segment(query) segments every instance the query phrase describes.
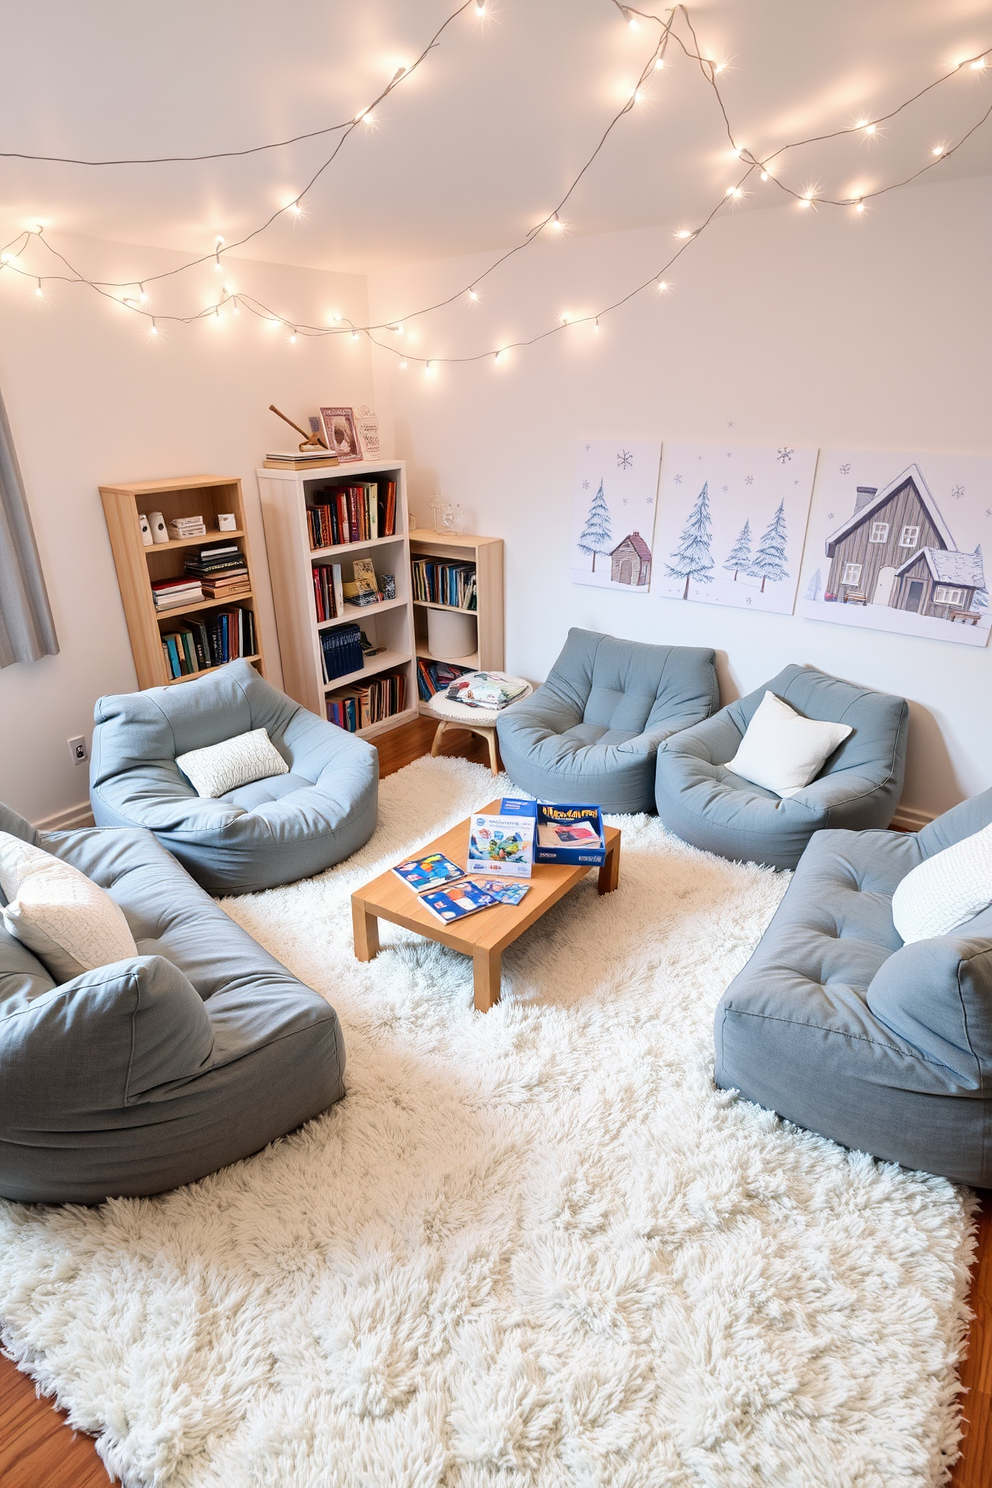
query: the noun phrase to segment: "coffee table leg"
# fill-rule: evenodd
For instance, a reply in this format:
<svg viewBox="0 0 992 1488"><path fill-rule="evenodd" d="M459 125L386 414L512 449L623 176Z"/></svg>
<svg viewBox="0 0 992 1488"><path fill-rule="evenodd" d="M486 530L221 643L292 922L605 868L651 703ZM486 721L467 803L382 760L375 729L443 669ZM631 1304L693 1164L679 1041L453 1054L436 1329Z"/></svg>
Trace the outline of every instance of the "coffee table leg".
<svg viewBox="0 0 992 1488"><path fill-rule="evenodd" d="M619 835L608 849L604 863L600 869L598 879L598 891L601 895L611 892L617 888L619 879L620 857L620 840Z"/></svg>
<svg viewBox="0 0 992 1488"><path fill-rule="evenodd" d="M376 916L368 912L363 901L353 895L352 906L354 943L355 956L360 961L366 962L374 958L379 952L378 920Z"/></svg>
<svg viewBox="0 0 992 1488"><path fill-rule="evenodd" d="M474 981L474 1005L477 1010L485 1012L500 1000L501 976L501 956L499 952L492 952L480 949L473 953Z"/></svg>

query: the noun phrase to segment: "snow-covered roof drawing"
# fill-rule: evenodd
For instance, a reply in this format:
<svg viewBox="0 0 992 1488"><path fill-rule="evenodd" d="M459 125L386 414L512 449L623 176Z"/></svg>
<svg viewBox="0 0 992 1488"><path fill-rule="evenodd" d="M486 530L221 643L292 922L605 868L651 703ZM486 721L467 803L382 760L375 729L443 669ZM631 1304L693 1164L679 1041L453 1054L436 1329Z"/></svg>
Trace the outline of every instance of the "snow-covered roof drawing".
<svg viewBox="0 0 992 1488"><path fill-rule="evenodd" d="M914 463L881 490L864 506L854 514L826 540L826 555L832 558L834 545L869 518L908 480L912 481L936 531L948 549L955 549L956 545L918 466Z"/></svg>
<svg viewBox="0 0 992 1488"><path fill-rule="evenodd" d="M650 551L639 532L635 531L624 538L612 551L610 556L628 543L632 545L639 558L645 561L650 561L652 556Z"/></svg>
<svg viewBox="0 0 992 1488"><path fill-rule="evenodd" d="M935 582L983 589L986 585L981 554L955 551L945 551L927 547L918 551L896 570L896 575L901 577L920 557L924 558Z"/></svg>

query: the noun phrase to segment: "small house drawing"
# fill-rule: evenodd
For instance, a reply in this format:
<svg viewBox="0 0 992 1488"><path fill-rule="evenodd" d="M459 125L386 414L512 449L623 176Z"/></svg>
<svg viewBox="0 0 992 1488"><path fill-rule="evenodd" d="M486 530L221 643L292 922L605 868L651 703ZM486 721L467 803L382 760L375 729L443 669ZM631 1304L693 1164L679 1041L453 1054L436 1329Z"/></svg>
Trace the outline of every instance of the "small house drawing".
<svg viewBox="0 0 992 1488"><path fill-rule="evenodd" d="M638 532L634 531L623 539L611 553L611 581L620 583L639 586L649 585L652 559L650 549Z"/></svg>
<svg viewBox="0 0 992 1488"><path fill-rule="evenodd" d="M960 553L918 466L913 464L882 489L859 485L854 514L826 540L825 551L831 562L824 598L829 600L886 606L945 620L969 608L977 591L986 589L981 553Z"/></svg>

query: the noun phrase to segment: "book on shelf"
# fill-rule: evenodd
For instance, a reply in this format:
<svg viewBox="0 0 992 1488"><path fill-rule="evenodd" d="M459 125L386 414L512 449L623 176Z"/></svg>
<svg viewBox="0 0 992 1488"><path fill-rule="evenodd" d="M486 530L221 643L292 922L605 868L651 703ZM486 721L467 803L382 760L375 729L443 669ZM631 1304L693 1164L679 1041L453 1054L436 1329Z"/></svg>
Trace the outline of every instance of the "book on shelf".
<svg viewBox="0 0 992 1488"><path fill-rule="evenodd" d="M465 879L444 890L433 890L420 895L421 903L442 923L455 922L481 910L496 906L500 902L492 895L487 893L471 880Z"/></svg>
<svg viewBox="0 0 992 1488"><path fill-rule="evenodd" d="M394 480L379 479L348 485L337 485L314 492L308 499L306 516L311 550L367 541L395 535L396 484Z"/></svg>
<svg viewBox="0 0 992 1488"><path fill-rule="evenodd" d="M338 677L362 670L364 663L361 641L361 633L358 624L352 623L323 631L319 634L324 681L329 682Z"/></svg>
<svg viewBox="0 0 992 1488"><path fill-rule="evenodd" d="M449 563L430 558L415 558L411 565L413 585L413 596L416 601L473 611L477 610L477 586L476 567L474 563Z"/></svg>
<svg viewBox="0 0 992 1488"><path fill-rule="evenodd" d="M312 451L267 452L263 462L263 468L301 470L323 466L335 466L339 464L337 456L326 449L322 448Z"/></svg>
<svg viewBox="0 0 992 1488"><path fill-rule="evenodd" d="M201 602L203 598L202 585L196 580L175 579L171 580L152 581L151 587L153 602L157 610Z"/></svg>
<svg viewBox="0 0 992 1488"><path fill-rule="evenodd" d="M196 536L205 535L207 528L201 517L177 519L169 521L168 527L172 540L185 540Z"/></svg>
<svg viewBox="0 0 992 1488"><path fill-rule="evenodd" d="M420 858L409 859L393 866L392 871L402 882L416 893L420 893L444 886L464 876L465 870L443 853L435 852Z"/></svg>
<svg viewBox="0 0 992 1488"><path fill-rule="evenodd" d="M344 614L344 594L340 564L314 563L312 567L316 616L318 623L338 618Z"/></svg>
<svg viewBox="0 0 992 1488"><path fill-rule="evenodd" d="M438 693L444 691L458 678L472 669L426 658L417 657L417 680L420 699L425 702Z"/></svg>
<svg viewBox="0 0 992 1488"><path fill-rule="evenodd" d="M368 682L341 689L329 695L326 700L326 715L329 721L351 732L356 732L401 713L406 707L406 676L402 671L371 678Z"/></svg>

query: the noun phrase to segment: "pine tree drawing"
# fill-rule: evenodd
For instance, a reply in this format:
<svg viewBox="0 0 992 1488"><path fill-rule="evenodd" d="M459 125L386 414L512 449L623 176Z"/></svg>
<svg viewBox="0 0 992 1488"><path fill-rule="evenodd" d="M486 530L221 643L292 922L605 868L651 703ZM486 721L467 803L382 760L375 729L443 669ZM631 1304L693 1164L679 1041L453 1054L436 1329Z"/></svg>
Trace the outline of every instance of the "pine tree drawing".
<svg viewBox="0 0 992 1488"><path fill-rule="evenodd" d="M989 605L989 591L983 587L975 590L970 609L974 611L982 611L987 609ZM974 552L980 563L981 569L984 577L984 564L981 544L978 544Z"/></svg>
<svg viewBox="0 0 992 1488"><path fill-rule="evenodd" d="M748 571L749 576L761 579L760 592L764 593L766 581L778 582L790 576L785 565L787 535L783 500L779 505L757 548Z"/></svg>
<svg viewBox="0 0 992 1488"><path fill-rule="evenodd" d="M733 578L736 583L740 571L747 572L752 559L750 523L748 518L745 523L728 557L723 566L725 570L733 572Z"/></svg>
<svg viewBox="0 0 992 1488"><path fill-rule="evenodd" d="M666 565L666 573L673 578L685 578L685 583L682 598L687 600L690 581L705 583L713 582L711 571L714 566L711 554L712 537L708 491L708 482L705 482L698 496L680 537L678 547L671 555L674 563Z"/></svg>
<svg viewBox="0 0 992 1488"><path fill-rule="evenodd" d="M595 563L597 554L608 555L612 549L612 540L609 508L604 493L603 479L601 479L598 489L592 500L583 530L577 541L577 545L582 552L592 556L592 572L595 572Z"/></svg>
<svg viewBox="0 0 992 1488"><path fill-rule="evenodd" d="M823 586L821 570L818 568L812 576L808 584L805 595L806 600L816 602L819 598L820 593L822 592Z"/></svg>

